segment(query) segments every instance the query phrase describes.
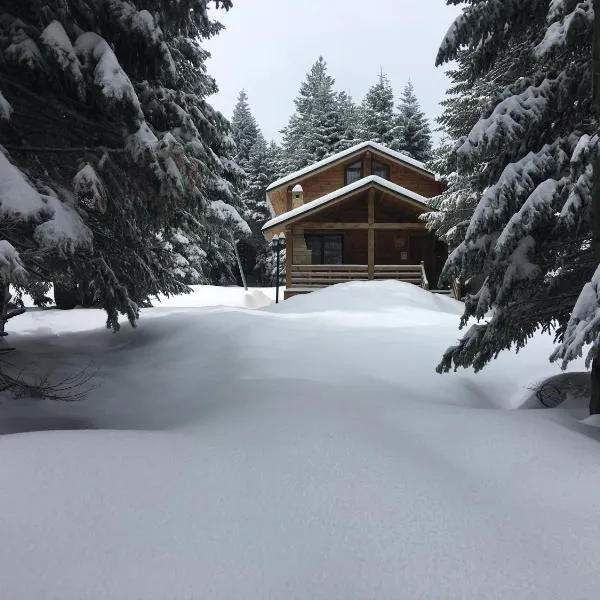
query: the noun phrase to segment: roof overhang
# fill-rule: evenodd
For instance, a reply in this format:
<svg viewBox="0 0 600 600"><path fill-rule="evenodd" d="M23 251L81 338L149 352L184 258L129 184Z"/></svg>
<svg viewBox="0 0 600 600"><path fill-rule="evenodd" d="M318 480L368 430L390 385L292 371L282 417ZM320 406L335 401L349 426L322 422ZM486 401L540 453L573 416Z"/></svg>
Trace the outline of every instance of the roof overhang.
<svg viewBox="0 0 600 600"><path fill-rule="evenodd" d="M380 177L371 175L303 205L269 220L262 228L265 237L269 242L274 235L283 231L288 226L303 220L307 217L359 194L370 188L377 189L391 195L399 198L423 214L432 210L428 205L426 198L409 190Z"/></svg>
<svg viewBox="0 0 600 600"><path fill-rule="evenodd" d="M424 176L436 181L439 179L437 175L425 167L424 163L419 161L399 152L394 151L378 143L371 141L362 142L343 151L337 153L304 168L289 174L275 181L268 186L267 193L285 185L293 183L327 168L333 164L351 159L367 150L368 150L381 157L386 158L402 165L410 169L418 172Z"/></svg>

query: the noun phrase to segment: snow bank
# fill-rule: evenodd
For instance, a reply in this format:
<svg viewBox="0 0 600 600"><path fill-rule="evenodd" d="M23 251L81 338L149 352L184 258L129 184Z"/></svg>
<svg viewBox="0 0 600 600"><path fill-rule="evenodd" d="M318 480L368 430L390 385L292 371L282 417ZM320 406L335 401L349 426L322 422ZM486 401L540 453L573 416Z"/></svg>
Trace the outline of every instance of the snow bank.
<svg viewBox="0 0 600 600"><path fill-rule="evenodd" d="M6 598L117 599L201 598L391 600L423 598L474 600L596 598L600 579L596 561L600 526L596 517L600 499L598 430L557 410L504 410L529 385L560 372L546 360L553 342L539 335L518 355L504 354L481 373L434 374L433 368L445 347L457 337L458 306L447 298L432 297L417 288L383 282L339 286L262 310L214 307L219 290L197 287L187 301L206 307L182 309L174 305L146 310L138 330L123 329L117 336L101 330L70 334L70 324L43 335L44 322L59 311L35 311L23 318L37 318L38 332L11 336L16 360L63 374L93 364L99 385L83 403L57 404L4 401L0 406L0 425L4 431L60 430L0 437L0 578ZM222 293L242 304L245 292L224 287ZM80 311L66 315L101 315L100 311Z"/></svg>
<svg viewBox="0 0 600 600"><path fill-rule="evenodd" d="M190 294L168 297L160 296L156 306L163 308L183 307L188 308L223 306L224 307L243 307L253 309L265 307L275 300L275 288L251 288L246 292L243 288L234 286L227 287L204 285L192 285ZM281 298L283 298L283 289L281 289Z"/></svg>
<svg viewBox="0 0 600 600"><path fill-rule="evenodd" d="M273 305L270 310L282 313L316 313L326 311L343 311L362 312L380 314L384 311L403 312L407 309L418 309L436 311L461 316L465 309L462 303L446 296L430 293L415 285L391 280L385 281L362 281L340 284L309 293L295 296L285 302L278 305Z"/></svg>

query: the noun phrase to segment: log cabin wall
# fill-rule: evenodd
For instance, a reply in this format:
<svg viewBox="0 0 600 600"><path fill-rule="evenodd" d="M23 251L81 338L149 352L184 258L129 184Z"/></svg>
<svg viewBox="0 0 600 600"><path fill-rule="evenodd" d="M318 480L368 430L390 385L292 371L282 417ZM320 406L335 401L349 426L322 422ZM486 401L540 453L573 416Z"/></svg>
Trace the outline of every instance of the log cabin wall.
<svg viewBox="0 0 600 600"><path fill-rule="evenodd" d="M389 166L389 180L394 183L426 197L430 197L440 194L443 190L443 184L433 179L432 177L378 155L366 151L361 154L331 165L321 171L297 180L271 191L269 194L276 214L281 214L292 209L291 196L291 189L297 183L303 186L304 198L304 204L314 200L345 186L345 170L347 166L359 160L363 162L363 177L371 173L371 161L375 160Z"/></svg>

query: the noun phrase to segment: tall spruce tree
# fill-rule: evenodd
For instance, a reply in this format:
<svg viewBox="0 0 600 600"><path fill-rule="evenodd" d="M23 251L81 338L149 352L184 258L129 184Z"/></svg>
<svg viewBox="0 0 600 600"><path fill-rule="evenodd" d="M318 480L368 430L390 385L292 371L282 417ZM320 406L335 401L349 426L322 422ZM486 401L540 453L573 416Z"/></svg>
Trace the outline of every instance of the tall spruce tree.
<svg viewBox="0 0 600 600"><path fill-rule="evenodd" d="M462 242L450 256L441 277L447 281L481 272L486 276L480 291L466 297L463 327L471 316L485 321L470 327L458 345L447 350L438 370L471 365L479 370L502 350L515 345L518 350L539 328L555 331L559 345L552 358L566 363L581 353L584 342L593 344L587 359L593 361L591 412L600 412L598 349L598 274L594 274L600 260L594 232L600 229L596 199L600 193L598 159L598 110L600 82L592 89L592 72L600 70L598 46L600 39L598 21L594 22L594 8L600 10L600 1L486 0L467 4L445 38L438 54L438 64L457 58L462 48L466 48L466 62L474 77L486 72L501 58L503 49L527 35L532 42L528 51L532 68L506 84L455 152L460 170L477 170L484 163L480 176L484 189Z"/></svg>
<svg viewBox="0 0 600 600"><path fill-rule="evenodd" d="M395 125L392 135L391 148L426 163L431 157L432 145L431 130L427 118L421 109L411 81L409 80L403 91L395 120Z"/></svg>
<svg viewBox="0 0 600 600"><path fill-rule="evenodd" d="M361 121L360 136L363 141L373 141L389 147L392 145L394 138L394 93L391 85L387 77L382 71L379 76L378 80L374 85L370 87L361 105Z"/></svg>
<svg viewBox="0 0 600 600"><path fill-rule="evenodd" d="M351 96L344 91L340 91L337 96L337 104L341 122L342 135L339 145L340 150L348 148L360 142L360 110L353 100Z"/></svg>
<svg viewBox="0 0 600 600"><path fill-rule="evenodd" d="M0 5L0 123L3 145L0 161L0 229L12 273L19 283L49 281L75 286L108 312L107 326L118 329L118 313L125 313L133 325L138 318L138 306L151 295L186 292L179 270L180 257L193 261L211 277L220 277L234 258L225 241L231 229L247 230L236 208L240 206L232 185L242 173L232 159L234 149L227 120L204 100L217 89L214 80L205 72L206 53L198 42L218 33L222 26L208 17L208 0L184 0L180 2L131 0L24 0L16 3L5 0ZM173 251L172 237L183 235L189 242L181 245L182 254ZM231 0L215 0L215 5L230 8Z"/></svg>
<svg viewBox="0 0 600 600"><path fill-rule="evenodd" d="M286 171L290 172L322 159L339 150L344 133L343 125L338 106L336 95L333 88L335 81L327 72L327 65L322 56L313 64L305 80L301 85L298 95L295 100L296 111L291 117L289 123L283 131L283 158Z"/></svg>
<svg viewBox="0 0 600 600"><path fill-rule="evenodd" d="M432 169L442 177L446 184L443 194L430 200L430 204L435 210L423 215L429 229L433 231L452 248L458 246L464 239L470 220L487 183L485 177L486 163L475 163L467 169L458 167L459 163L456 152L480 118L487 114L488 106L492 106L506 86L525 73L531 73L533 61L529 50L532 44L532 32L523 31L516 35L511 44L500 48L496 59L475 77L469 67L469 51L464 49L457 53L456 66L447 72L452 84L442 102L443 111L438 121L445 138L433 155L431 161ZM463 288L466 282L459 282Z"/></svg>
<svg viewBox="0 0 600 600"><path fill-rule="evenodd" d="M241 90L234 110L231 122L233 138L237 147L235 158L237 163L244 169L250 157L251 150L256 143L259 133L259 128L249 106L247 93L243 90Z"/></svg>

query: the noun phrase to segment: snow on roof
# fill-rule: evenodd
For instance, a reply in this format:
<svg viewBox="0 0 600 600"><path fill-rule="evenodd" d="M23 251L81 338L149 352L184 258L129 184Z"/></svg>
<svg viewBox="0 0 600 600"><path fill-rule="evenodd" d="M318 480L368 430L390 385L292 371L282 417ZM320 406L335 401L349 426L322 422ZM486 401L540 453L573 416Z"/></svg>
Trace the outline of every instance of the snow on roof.
<svg viewBox="0 0 600 600"><path fill-rule="evenodd" d="M285 176L268 185L267 191L271 190L330 164L352 155L364 149L369 148L379 153L390 157L400 162L418 169L434 177L434 173L427 169L423 163L399 152L394 151L378 143L371 141L367 141L358 144L338 153L332 155L320 161Z"/></svg>
<svg viewBox="0 0 600 600"><path fill-rule="evenodd" d="M292 188L292 192L303 192L303 187L299 184L297 184Z"/></svg>
<svg viewBox="0 0 600 600"><path fill-rule="evenodd" d="M362 188L370 184L376 184L390 191L401 195L428 208L426 198L414 192L380 177L379 176L371 175L358 180L350 184L296 208L286 212L268 221L261 229L265 231L281 223L308 212L334 201L339 198Z"/></svg>

